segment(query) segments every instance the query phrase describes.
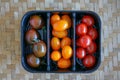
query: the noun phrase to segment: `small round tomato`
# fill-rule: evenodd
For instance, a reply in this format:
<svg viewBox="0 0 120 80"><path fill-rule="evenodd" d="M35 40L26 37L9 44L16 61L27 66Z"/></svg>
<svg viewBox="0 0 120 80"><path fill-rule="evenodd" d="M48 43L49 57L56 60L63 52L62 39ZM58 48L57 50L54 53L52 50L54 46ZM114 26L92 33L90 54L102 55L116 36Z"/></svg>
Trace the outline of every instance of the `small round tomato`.
<svg viewBox="0 0 120 80"><path fill-rule="evenodd" d="M64 59L68 59L72 57L72 48L69 46L64 46L62 49L62 55Z"/></svg>
<svg viewBox="0 0 120 80"><path fill-rule="evenodd" d="M52 15L50 19L51 25L52 25L56 22L60 20L60 16L57 14L53 14L55 15Z"/></svg>
<svg viewBox="0 0 120 80"><path fill-rule="evenodd" d="M81 23L77 25L76 29L76 33L79 37L81 35L85 35L87 32L87 28L86 24L82 23Z"/></svg>
<svg viewBox="0 0 120 80"><path fill-rule="evenodd" d="M37 29L41 29L44 25L45 24L43 18L42 17L37 15L34 15L30 17L30 24L32 28Z"/></svg>
<svg viewBox="0 0 120 80"><path fill-rule="evenodd" d="M37 57L44 57L46 54L46 45L42 40L38 40L38 42L33 44L33 47L32 47L34 55Z"/></svg>
<svg viewBox="0 0 120 80"><path fill-rule="evenodd" d="M64 48L62 47L69 45L67 46L71 45L71 39L68 37L66 37L62 39L61 42L61 48Z"/></svg>
<svg viewBox="0 0 120 80"><path fill-rule="evenodd" d="M96 52L97 48L97 46L95 42L92 42L86 49L89 54L94 54Z"/></svg>
<svg viewBox="0 0 120 80"><path fill-rule="evenodd" d="M58 31L52 30L52 35L59 38L63 38L67 36L68 34L67 30L63 31Z"/></svg>
<svg viewBox="0 0 120 80"><path fill-rule="evenodd" d="M83 65L88 68L90 68L94 66L96 61L95 57L92 55L88 55L84 57L86 58L83 59Z"/></svg>
<svg viewBox="0 0 120 80"><path fill-rule="evenodd" d="M84 16L83 15L82 22L84 23L89 27L93 26L95 22L93 17L88 15Z"/></svg>
<svg viewBox="0 0 120 80"><path fill-rule="evenodd" d="M51 59L54 61L58 61L61 57L61 53L58 51L53 51L51 54Z"/></svg>
<svg viewBox="0 0 120 80"><path fill-rule="evenodd" d="M68 27L68 22L65 20L60 20L56 22L53 24L53 29L56 31L63 31L67 29Z"/></svg>
<svg viewBox="0 0 120 80"><path fill-rule="evenodd" d="M29 54L29 56L28 54L26 58L27 60L27 64L32 67L35 68L39 66L41 62L39 58L35 56L33 55L35 54Z"/></svg>
<svg viewBox="0 0 120 80"><path fill-rule="evenodd" d="M65 69L70 67L71 66L71 62L70 59L66 59L62 58L57 62L57 66L60 68Z"/></svg>
<svg viewBox="0 0 120 80"><path fill-rule="evenodd" d="M60 18L62 18L62 20L66 20L68 23L68 28L70 28L72 24L72 21L70 17L68 16L70 15L64 15Z"/></svg>
<svg viewBox="0 0 120 80"><path fill-rule="evenodd" d="M88 30L88 34L93 40L97 39L98 35L98 33L96 29L95 28L91 28Z"/></svg>
<svg viewBox="0 0 120 80"><path fill-rule="evenodd" d="M76 45L81 47L86 48L91 44L92 40L90 36L86 35L83 36L77 39L77 41Z"/></svg>
<svg viewBox="0 0 120 80"><path fill-rule="evenodd" d="M57 37L53 37L51 40L51 46L53 50L59 50L60 48L60 41Z"/></svg>
<svg viewBox="0 0 120 80"><path fill-rule="evenodd" d="M86 52L84 48L80 48L80 47L76 49L76 54L77 58L82 59L86 56Z"/></svg>
<svg viewBox="0 0 120 80"><path fill-rule="evenodd" d="M38 33L35 29L31 29L27 31L25 37L26 41L28 44L32 44L35 43L35 39L36 41L39 37Z"/></svg>

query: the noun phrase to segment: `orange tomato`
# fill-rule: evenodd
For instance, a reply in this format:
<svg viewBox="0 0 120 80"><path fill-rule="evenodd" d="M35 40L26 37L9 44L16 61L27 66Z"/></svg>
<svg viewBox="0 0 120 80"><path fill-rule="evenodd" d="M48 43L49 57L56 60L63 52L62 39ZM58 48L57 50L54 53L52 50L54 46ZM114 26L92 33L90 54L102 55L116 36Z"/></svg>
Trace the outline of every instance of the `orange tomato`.
<svg viewBox="0 0 120 80"><path fill-rule="evenodd" d="M56 22L53 24L53 29L56 31L63 31L67 29L68 27L68 22L65 20L60 20Z"/></svg>
<svg viewBox="0 0 120 80"><path fill-rule="evenodd" d="M67 30L63 31L58 31L52 30L52 35L59 38L62 38L66 37L68 33Z"/></svg>
<svg viewBox="0 0 120 80"><path fill-rule="evenodd" d="M69 46L64 46L62 49L62 55L64 59L68 59L71 58L72 54L72 48Z"/></svg>
<svg viewBox="0 0 120 80"><path fill-rule="evenodd" d="M61 48L64 48L62 47L69 45L67 46L71 45L71 39L68 37L64 37L61 42Z"/></svg>
<svg viewBox="0 0 120 80"><path fill-rule="evenodd" d="M52 25L56 22L60 20L60 16L57 14L53 14L55 15L52 15L50 19L51 25Z"/></svg>
<svg viewBox="0 0 120 80"><path fill-rule="evenodd" d="M51 46L53 50L59 50L60 48L60 41L57 37L53 37L51 40Z"/></svg>
<svg viewBox="0 0 120 80"><path fill-rule="evenodd" d="M58 61L61 57L61 53L58 51L53 51L51 54L51 59L54 61Z"/></svg>
<svg viewBox="0 0 120 80"><path fill-rule="evenodd" d="M68 16L70 15L64 15L60 18L62 18L62 20L66 20L68 23L68 28L70 28L72 24L72 21L70 17Z"/></svg>
<svg viewBox="0 0 120 80"><path fill-rule="evenodd" d="M65 69L70 67L71 66L71 62L70 59L66 59L62 58L57 62L57 66L60 68Z"/></svg>

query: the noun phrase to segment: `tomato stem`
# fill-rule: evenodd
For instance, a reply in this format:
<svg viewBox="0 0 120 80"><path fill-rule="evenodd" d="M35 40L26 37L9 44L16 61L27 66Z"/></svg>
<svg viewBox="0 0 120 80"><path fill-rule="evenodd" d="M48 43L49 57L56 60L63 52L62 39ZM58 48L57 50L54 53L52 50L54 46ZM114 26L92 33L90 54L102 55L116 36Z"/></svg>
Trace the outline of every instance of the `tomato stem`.
<svg viewBox="0 0 120 80"><path fill-rule="evenodd" d="M40 40L38 39L33 39L32 41L36 43L40 42Z"/></svg>

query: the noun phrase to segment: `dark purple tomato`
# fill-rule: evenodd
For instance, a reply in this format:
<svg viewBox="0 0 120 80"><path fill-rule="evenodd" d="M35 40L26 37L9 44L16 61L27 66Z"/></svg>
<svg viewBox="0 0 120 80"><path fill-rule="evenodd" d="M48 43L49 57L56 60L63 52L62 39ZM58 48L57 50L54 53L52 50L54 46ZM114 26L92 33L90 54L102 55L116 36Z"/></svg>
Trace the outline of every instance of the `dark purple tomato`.
<svg viewBox="0 0 120 80"><path fill-rule="evenodd" d="M34 44L35 43L35 39L36 41L39 37L38 33L35 29L31 29L27 31L25 37L27 43L30 44Z"/></svg>
<svg viewBox="0 0 120 80"><path fill-rule="evenodd" d="M44 57L46 54L46 44L41 40L40 40L34 44L33 45L33 52L36 57Z"/></svg>
<svg viewBox="0 0 120 80"><path fill-rule="evenodd" d="M38 58L33 54L28 54L26 60L27 58L27 61L28 65L34 68L38 67L40 64L40 59Z"/></svg>
<svg viewBox="0 0 120 80"><path fill-rule="evenodd" d="M30 21L29 21L32 28L37 29L41 29L44 25L44 21L42 17L37 15L34 15L30 17Z"/></svg>

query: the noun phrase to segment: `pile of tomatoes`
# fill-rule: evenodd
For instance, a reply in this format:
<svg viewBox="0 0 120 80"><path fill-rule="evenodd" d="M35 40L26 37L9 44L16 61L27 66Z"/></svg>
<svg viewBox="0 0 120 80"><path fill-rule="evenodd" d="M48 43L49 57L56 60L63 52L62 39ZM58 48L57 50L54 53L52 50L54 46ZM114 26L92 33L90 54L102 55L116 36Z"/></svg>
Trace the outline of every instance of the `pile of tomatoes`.
<svg viewBox="0 0 120 80"><path fill-rule="evenodd" d="M73 56L73 51L71 45L72 41L70 37L68 37L68 31L71 27L72 25L72 21L69 15L67 14L52 14L51 18L50 16L50 21L52 29L52 37L50 41L51 41L50 45L52 49L52 51L50 55L50 59L55 62L57 63L58 68L65 69L70 68L72 63L71 60L72 54ZM98 33L96 28L94 27L95 23L94 19L93 17L89 15L84 15L80 21L81 21L76 27L76 33L77 37L76 42L76 57L80 60L81 60L83 65L87 68L91 68L95 66L96 61L96 57L93 55L96 53L97 49L96 39L98 38ZM28 65L34 68L39 67L41 63L41 58L45 56L47 50L45 42L40 39L40 35L38 31L38 30L42 29L45 24L45 23L42 17L38 15L32 15L29 21L30 27L29 31L28 29L25 35L25 39L28 45L32 47L32 52L34 53L28 53L27 58L26 56L26 60L28 64Z"/></svg>
<svg viewBox="0 0 120 80"><path fill-rule="evenodd" d="M34 16L31 16L29 21L30 27L30 29L26 32L25 37L25 39L28 45L32 47L32 52L34 53L28 53L27 58L26 56L26 60L28 64L28 65L34 68L38 67L41 63L40 58L44 57L46 54L46 45L44 41L40 40L40 33L39 35L38 31L40 28L41 30L44 25L44 21L42 17L37 15L32 15Z"/></svg>
<svg viewBox="0 0 120 80"><path fill-rule="evenodd" d="M53 36L51 40L51 46L52 50L51 55L51 60L57 62L57 66L60 68L65 69L70 67L71 66L71 62L70 58L71 58L73 53L72 52L71 44L71 40L68 36L68 29L70 29L72 21L71 20L70 16L68 15L63 15L61 16L57 14L53 14L51 17L50 23L51 23L53 29L52 30L52 36Z"/></svg>
<svg viewBox="0 0 120 80"><path fill-rule="evenodd" d="M97 50L97 47L96 40L98 37L98 33L96 28L94 27L93 27L95 23L94 19L93 17L89 15L86 15L84 16L83 17L81 20L81 23L77 24L76 29L76 34L78 38L77 37L76 43L77 47L76 52L76 57L81 60L83 64L86 68L90 68L94 66L96 62L96 59L94 55Z"/></svg>

